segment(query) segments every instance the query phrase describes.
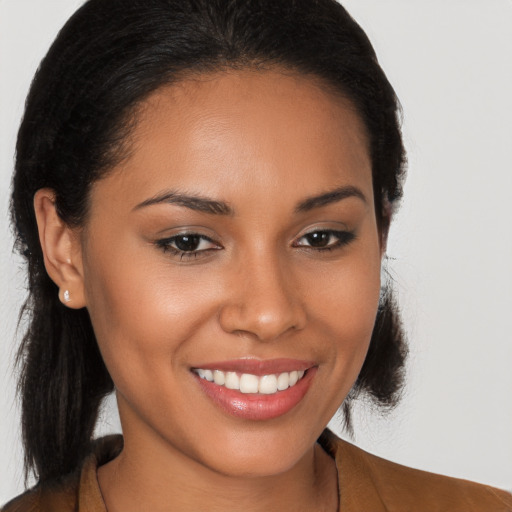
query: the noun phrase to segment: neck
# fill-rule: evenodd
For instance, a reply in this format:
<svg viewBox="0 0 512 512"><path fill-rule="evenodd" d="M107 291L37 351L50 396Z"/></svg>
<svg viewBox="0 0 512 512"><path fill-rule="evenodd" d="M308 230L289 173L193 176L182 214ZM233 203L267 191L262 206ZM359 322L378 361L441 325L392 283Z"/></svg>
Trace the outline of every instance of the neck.
<svg viewBox="0 0 512 512"><path fill-rule="evenodd" d="M98 469L98 478L108 512L138 512L142 510L151 510L155 512L187 512L207 509L212 512L231 510L236 502L236 509L251 512L274 510L310 510L332 512L337 510L337 476L334 461L318 444L313 445L292 468L278 475L262 476L237 476L221 474L169 446L164 440L156 436L152 443L141 441L141 435L132 437L125 431L125 447L119 457Z"/></svg>

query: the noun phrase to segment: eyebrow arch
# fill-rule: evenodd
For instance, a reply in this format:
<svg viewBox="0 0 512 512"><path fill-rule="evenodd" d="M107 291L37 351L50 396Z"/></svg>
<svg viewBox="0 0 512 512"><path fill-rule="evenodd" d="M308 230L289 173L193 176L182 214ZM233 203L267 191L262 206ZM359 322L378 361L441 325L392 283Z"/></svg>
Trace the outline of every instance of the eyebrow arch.
<svg viewBox="0 0 512 512"><path fill-rule="evenodd" d="M361 190L354 186L343 186L330 191L307 198L298 204L295 209L295 213L300 213L307 212L313 209L334 203L350 197L356 197L360 199L365 203L367 203L367 199Z"/></svg>
<svg viewBox="0 0 512 512"><path fill-rule="evenodd" d="M175 191L166 191L144 201L133 208L134 211L156 204L174 204L197 211L210 214L219 215L233 215L233 210L227 203L210 199L199 195L191 194L185 194Z"/></svg>

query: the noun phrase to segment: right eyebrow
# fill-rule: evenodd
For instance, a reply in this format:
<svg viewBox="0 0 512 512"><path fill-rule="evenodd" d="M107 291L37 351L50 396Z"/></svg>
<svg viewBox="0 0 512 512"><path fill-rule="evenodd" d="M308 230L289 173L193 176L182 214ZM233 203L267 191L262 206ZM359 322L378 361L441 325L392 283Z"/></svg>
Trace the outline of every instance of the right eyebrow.
<svg viewBox="0 0 512 512"><path fill-rule="evenodd" d="M350 197L356 197L365 203L367 203L367 199L361 190L354 186L342 186L330 191L325 192L318 195L307 198L300 202L296 207L295 211L298 213L305 212L334 203L338 202Z"/></svg>
<svg viewBox="0 0 512 512"><path fill-rule="evenodd" d="M202 196L193 194L184 194L173 190L162 192L140 203L133 208L133 211L157 204L174 204L199 212L217 215L233 215L233 209L225 202Z"/></svg>

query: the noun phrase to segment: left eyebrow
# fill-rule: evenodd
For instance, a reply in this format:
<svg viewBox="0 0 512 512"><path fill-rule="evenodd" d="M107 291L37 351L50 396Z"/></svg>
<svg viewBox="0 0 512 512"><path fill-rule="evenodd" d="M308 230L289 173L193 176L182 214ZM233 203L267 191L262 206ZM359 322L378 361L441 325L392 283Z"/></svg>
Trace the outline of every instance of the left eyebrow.
<svg viewBox="0 0 512 512"><path fill-rule="evenodd" d="M144 201L133 208L134 211L143 208L157 204L173 204L193 210L205 213L217 215L233 215L233 210L226 202L219 201L193 194L185 194L175 191L166 191Z"/></svg>
<svg viewBox="0 0 512 512"><path fill-rule="evenodd" d="M295 209L295 213L300 213L307 212L313 209L335 203L350 197L356 197L360 199L365 203L367 203L367 199L361 190L354 186L343 186L327 192L314 196L305 199L298 204Z"/></svg>

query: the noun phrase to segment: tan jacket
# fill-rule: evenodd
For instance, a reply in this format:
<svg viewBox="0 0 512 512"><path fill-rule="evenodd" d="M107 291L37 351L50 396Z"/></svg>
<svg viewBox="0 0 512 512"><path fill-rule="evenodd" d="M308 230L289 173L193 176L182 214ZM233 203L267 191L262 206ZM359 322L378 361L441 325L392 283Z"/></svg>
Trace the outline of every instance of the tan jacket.
<svg viewBox="0 0 512 512"><path fill-rule="evenodd" d="M319 440L322 445L335 459L339 477L339 512L512 512L512 495L491 487L463 480L446 477L405 467L377 457L364 451L326 431ZM80 473L57 485L44 485L29 491L10 502L1 512L107 512L102 498L97 479L97 468L117 455L122 448L122 436L111 436L97 441L95 452L85 462Z"/></svg>

